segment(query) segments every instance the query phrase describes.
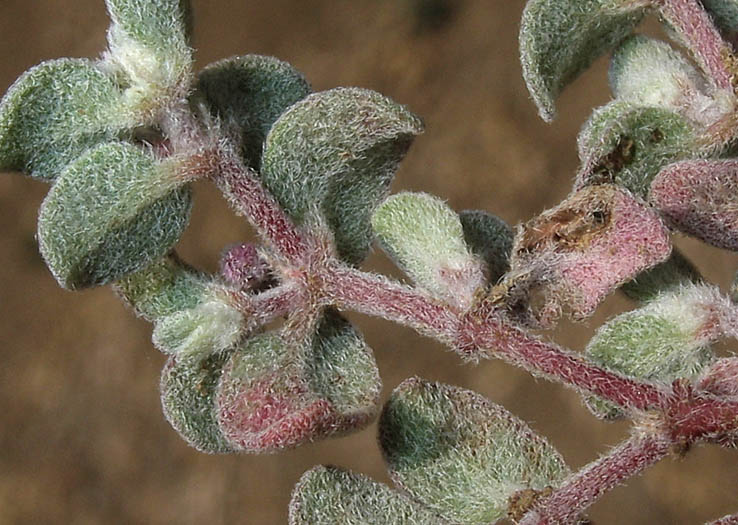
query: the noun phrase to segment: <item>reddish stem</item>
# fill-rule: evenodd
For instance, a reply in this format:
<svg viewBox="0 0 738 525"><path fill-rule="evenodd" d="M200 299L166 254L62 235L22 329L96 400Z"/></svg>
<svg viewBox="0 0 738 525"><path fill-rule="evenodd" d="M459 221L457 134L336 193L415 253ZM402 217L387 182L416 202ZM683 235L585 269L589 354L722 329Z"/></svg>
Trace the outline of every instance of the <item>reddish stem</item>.
<svg viewBox="0 0 738 525"><path fill-rule="evenodd" d="M534 506L519 523L519 525L559 525L576 523L581 512L594 503L601 495L641 472L665 457L671 451L671 443L669 439L659 435L649 434L640 436L635 436L624 442L604 456L591 463L573 475L551 494Z"/></svg>
<svg viewBox="0 0 738 525"><path fill-rule="evenodd" d="M727 62L732 55L731 47L724 41L714 25L710 17L698 1L694 0L657 0L657 4L664 19L670 23L684 40L686 45L691 51L702 68L709 76L716 87L722 89L732 89L731 79L733 75Z"/></svg>
<svg viewBox="0 0 738 525"><path fill-rule="evenodd" d="M293 264L299 264L308 247L303 236L273 196L266 190L255 172L245 166L236 155L229 152L222 152L219 172L214 175L214 180L236 211L247 218L257 231L261 238L289 262Z"/></svg>
<svg viewBox="0 0 738 525"><path fill-rule="evenodd" d="M336 306L380 317L413 327L422 334L437 338L455 348L466 357L497 357L537 374L556 379L580 390L595 394L626 409L648 409L662 406L667 398L667 394L653 385L628 379L593 365L577 355L535 338L503 319L499 314L483 305L469 314L462 314L416 290L384 278L341 265L335 265L321 279L327 299Z"/></svg>

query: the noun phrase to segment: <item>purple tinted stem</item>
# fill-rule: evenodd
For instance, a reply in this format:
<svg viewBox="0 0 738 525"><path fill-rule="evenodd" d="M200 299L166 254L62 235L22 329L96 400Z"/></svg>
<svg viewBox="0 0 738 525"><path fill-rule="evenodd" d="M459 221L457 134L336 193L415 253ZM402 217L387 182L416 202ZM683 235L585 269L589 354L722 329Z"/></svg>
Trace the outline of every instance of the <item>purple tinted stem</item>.
<svg viewBox="0 0 738 525"><path fill-rule="evenodd" d="M671 450L671 441L663 436L653 435L645 435L632 437L615 448L608 454L591 463L573 475L549 496L536 505L519 523L523 525L559 525L576 523L581 512L590 506L602 495L665 457Z"/></svg>
<svg viewBox="0 0 738 525"><path fill-rule="evenodd" d="M276 251L288 261L295 264L299 263L307 249L304 238L273 196L265 188L255 172L243 165L236 155L224 152L221 159L219 172L213 178L234 209L249 220L263 240L273 247Z"/></svg>
<svg viewBox="0 0 738 525"><path fill-rule="evenodd" d="M595 366L584 359L555 345L538 340L502 319L495 311L479 309L468 314L462 314L414 289L375 275L367 274L355 269L337 265L324 273L322 280L327 300L339 307L385 318L412 327L422 334L436 338L450 345L466 357L473 358L494 356L539 375L556 379L577 389L597 395L627 409L646 409L662 406L667 397L666 393L652 385L631 380Z"/></svg>
<svg viewBox="0 0 738 525"><path fill-rule="evenodd" d="M657 0L661 14L675 29L684 40L685 44L691 51L702 68L711 78L716 87L723 89L732 89L731 79L732 74L727 64L727 60L732 54L730 47L721 37L709 16L699 2L695 0Z"/></svg>

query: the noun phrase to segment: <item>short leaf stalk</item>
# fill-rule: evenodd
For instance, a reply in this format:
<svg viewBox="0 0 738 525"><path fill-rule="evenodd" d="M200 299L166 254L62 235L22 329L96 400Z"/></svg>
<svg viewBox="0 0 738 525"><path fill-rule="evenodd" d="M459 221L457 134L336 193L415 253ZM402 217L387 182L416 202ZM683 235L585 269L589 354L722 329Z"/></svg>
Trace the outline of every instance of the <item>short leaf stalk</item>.
<svg viewBox="0 0 738 525"><path fill-rule="evenodd" d="M613 51L610 79L614 100L594 112L579 136L580 169L572 192L563 202L516 229L486 211L453 211L442 199L423 193L388 193L395 169L423 125L407 108L369 89L341 88L314 93L299 71L273 57L245 55L216 63L193 75L186 0L106 0L111 17L110 48L101 62L66 60L45 62L19 78L0 104L0 169L21 171L53 185L39 215L39 244L47 265L61 286L72 290L110 283L137 314L154 323L152 341L168 358L160 383L165 417L190 445L207 453L269 453L364 428L379 414L379 443L397 491L340 468L315 467L296 486L290 508L290 525L349 523L486 524L506 515L525 525L576 523L598 498L673 452L684 453L696 442L735 447L738 442L738 357L716 358L711 345L738 334L738 309L671 245L671 231L681 231L721 248L738 250L738 165L733 158L736 132L735 57L723 34L738 34L738 9L719 0L592 1L582 10L579 0L530 0L523 15L520 42L524 76L542 118L552 120L559 91L602 53ZM346 311L381 317L444 343L468 361L497 358L578 391L591 413L607 420L626 416L635 422L632 437L575 473L553 446L508 411L471 391L414 377L400 384L380 411L380 376L371 351L359 332L341 314ZM220 275L210 275L185 264L173 250L187 223L192 197L189 184L200 178L216 184L234 209L253 226L261 243L232 246L223 256ZM577 321L586 318L617 288L641 304L602 325L581 354L535 336L532 330L553 327L564 312ZM701 72L667 43L632 34L643 16L656 10L694 56ZM374 242L409 276L408 285L359 268ZM713 523L737 523L733 515Z"/></svg>

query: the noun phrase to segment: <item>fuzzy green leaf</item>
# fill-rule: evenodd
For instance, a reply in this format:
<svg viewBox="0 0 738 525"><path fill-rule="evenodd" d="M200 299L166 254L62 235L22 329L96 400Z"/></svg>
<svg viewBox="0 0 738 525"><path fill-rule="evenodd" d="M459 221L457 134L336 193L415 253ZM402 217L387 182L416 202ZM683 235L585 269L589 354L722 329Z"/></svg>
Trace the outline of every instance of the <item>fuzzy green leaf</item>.
<svg viewBox="0 0 738 525"><path fill-rule="evenodd" d="M522 489L542 490L559 482L570 472L562 458L550 444L503 408L473 392L456 387L410 378L397 387L385 407L380 419L380 443L393 480L401 489L449 521L466 525L491 523L506 515L509 498Z"/></svg>
<svg viewBox="0 0 738 525"><path fill-rule="evenodd" d="M219 385L216 399L219 423L229 443L236 449L257 453L272 452L330 436L344 434L364 427L375 417L381 384L373 355L360 334L344 319L334 312L328 312L321 322L311 344L301 348L287 343L276 333L260 334L249 339L234 353L226 365Z"/></svg>
<svg viewBox="0 0 738 525"><path fill-rule="evenodd" d="M91 146L112 140L123 133L122 119L116 116L121 99L121 93L111 77L87 60L61 59L42 63L26 72L11 86L0 104L0 170L20 170L35 178L50 181L56 178L66 165Z"/></svg>
<svg viewBox="0 0 738 525"><path fill-rule="evenodd" d="M178 311L191 309L201 302L209 280L205 275L197 271L179 259L176 254L171 253L153 263L149 266L140 271L129 274L123 277L115 283L116 291L140 316L149 321L154 321L159 318L173 314Z"/></svg>
<svg viewBox="0 0 738 525"><path fill-rule="evenodd" d="M370 216L377 204L385 197L397 166L409 147L414 137L422 131L422 122L404 107L373 91L354 88L340 88L313 94L292 106L276 121L267 138L262 163L262 180L296 222L302 223L322 217L332 231L339 256L356 265L365 257L371 242Z"/></svg>
<svg viewBox="0 0 738 525"><path fill-rule="evenodd" d="M365 476L329 466L317 466L305 473L294 489L289 509L289 525L450 525L424 507L384 485L376 482Z"/></svg>
<svg viewBox="0 0 738 525"><path fill-rule="evenodd" d="M580 74L597 58L614 47L635 28L642 18L645 9L639 3L614 0L530 0L524 10L520 33L521 60L525 81L543 119L550 122L555 116L555 100L564 87Z"/></svg>
<svg viewBox="0 0 738 525"><path fill-rule="evenodd" d="M465 241L474 254L482 258L486 265L488 280L493 283L497 282L502 275L509 270L509 260L512 248L514 236L514 231L505 221L485 211L477 210L464 210L458 214L463 228Z"/></svg>
<svg viewBox="0 0 738 525"><path fill-rule="evenodd" d="M405 192L390 196L376 208L371 220L372 227L382 247L418 285L441 299L464 308L470 306L476 290L485 283L481 260L472 254L466 244L462 224L458 215L439 198L427 194Z"/></svg>
<svg viewBox="0 0 738 525"><path fill-rule="evenodd" d="M164 415L173 427L190 445L200 451L210 453L225 453L234 451L225 439L217 423L214 401L216 387L224 364L227 359L227 354L221 353L212 355L202 360L183 359L178 357L170 357L162 371L160 387L161 391L161 399Z"/></svg>
<svg viewBox="0 0 738 525"><path fill-rule="evenodd" d="M41 206L38 230L40 250L54 276L63 288L74 289L110 283L130 273L144 268L168 252L180 237L188 221L191 204L191 194L189 188L179 186L170 168L162 169L153 159L134 146L111 142L92 149L68 166L58 179Z"/></svg>
<svg viewBox="0 0 738 525"><path fill-rule="evenodd" d="M243 157L247 165L255 169L260 167L263 145L269 131L276 120L288 107L307 96L312 90L303 75L287 63L273 57L256 55L246 55L222 60L209 65L198 76L197 89L204 98L211 112L219 118L228 132L237 138L240 143Z"/></svg>
<svg viewBox="0 0 738 525"><path fill-rule="evenodd" d="M615 183L628 189L641 198L646 198L652 180L663 166L671 162L700 154L696 141L696 132L688 121L675 112L661 108L636 106L620 101L614 101L594 111L578 136L579 157L582 163L577 179L577 188L588 184Z"/></svg>
<svg viewBox="0 0 738 525"><path fill-rule="evenodd" d="M619 315L601 327L587 346L586 354L596 364L618 373L641 380L669 383L680 378L692 379L715 358L709 345L721 337L725 328L721 320L721 312L729 311L730 306L715 288L703 285L689 285L665 293L638 309ZM589 399L588 404L596 415L608 419L620 416L620 410L598 399Z"/></svg>

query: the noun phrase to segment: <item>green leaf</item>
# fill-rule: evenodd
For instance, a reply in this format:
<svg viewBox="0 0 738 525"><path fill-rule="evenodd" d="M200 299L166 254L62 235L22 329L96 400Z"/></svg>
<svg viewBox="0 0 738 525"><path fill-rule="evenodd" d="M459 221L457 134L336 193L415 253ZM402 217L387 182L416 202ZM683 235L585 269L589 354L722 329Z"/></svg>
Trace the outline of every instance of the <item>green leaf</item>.
<svg viewBox="0 0 738 525"><path fill-rule="evenodd" d="M698 284L702 282L702 277L697 269L677 248L673 246L671 256L665 261L639 274L633 279L623 285L620 289L627 297L640 302L646 302L654 298L661 293L694 283Z"/></svg>
<svg viewBox="0 0 738 525"><path fill-rule="evenodd" d="M142 270L126 275L115 283L116 292L135 310L138 315L149 321L153 321L176 312L193 308L201 302L210 279L204 274L196 270L182 261L173 251Z"/></svg>
<svg viewBox="0 0 738 525"><path fill-rule="evenodd" d="M225 439L217 423L214 401L216 387L224 364L228 357L225 353L212 355L202 360L183 359L172 355L162 370L160 387L162 407L165 416L172 426L183 438L189 444L201 452L214 453L225 453L234 451Z"/></svg>
<svg viewBox="0 0 738 525"><path fill-rule="evenodd" d="M558 483L570 473L562 458L549 443L504 409L472 391L411 377L398 386L387 403L380 418L380 443L393 481L405 492L451 522L463 524L489 524L506 515L509 498L523 489L543 490Z"/></svg>
<svg viewBox="0 0 738 525"><path fill-rule="evenodd" d="M192 65L192 51L189 46L188 26L191 22L190 0L105 0L112 22L108 35L110 52L107 58L109 62L121 68L128 78L131 85L127 93L132 107L140 109L151 109L151 105L160 105L176 94L171 90L180 88L179 96L189 82Z"/></svg>
<svg viewBox="0 0 738 525"><path fill-rule="evenodd" d="M488 280L493 283L497 282L502 275L509 270L509 260L513 243L514 233L511 227L503 220L496 216L485 211L477 210L464 210L458 214L463 228L465 241L473 253L481 258L486 264Z"/></svg>
<svg viewBox="0 0 738 525"><path fill-rule="evenodd" d="M59 175L66 165L87 149L102 142L110 141L124 132L118 106L121 102L121 93L112 78L88 60L61 59L42 63L26 72L11 86L0 104L0 170L20 170L35 178L51 181Z"/></svg>
<svg viewBox="0 0 738 525"><path fill-rule="evenodd" d="M563 89L598 57L612 49L635 28L642 18L646 8L639 6L640 2L630 2L614 0L530 0L523 13L520 35L521 62L526 83L543 119L550 122L555 116L555 100Z"/></svg>
<svg viewBox="0 0 738 525"><path fill-rule="evenodd" d="M466 309L471 305L475 292L485 284L481 260L472 254L466 244L462 225L458 215L439 198L427 194L405 192L390 196L376 208L371 220L372 227L382 247L417 284L439 298Z"/></svg>
<svg viewBox="0 0 738 525"><path fill-rule="evenodd" d="M639 309L622 314L609 321L599 329L587 346L586 354L596 364L612 371L641 380L668 383L681 378L692 379L715 358L709 346L723 335L724 326L721 326L720 312L730 308L727 300L721 297L717 289L703 285L688 285L663 294ZM597 416L609 419L620 416L620 411L608 403L590 399L589 406Z"/></svg>
<svg viewBox="0 0 738 525"><path fill-rule="evenodd" d="M307 96L312 90L303 75L287 63L273 57L256 55L246 55L222 60L209 65L198 75L197 89L204 98L211 112L219 118L228 132L236 137L241 146L242 155L248 166L258 169L260 165L263 146L268 133L276 119L290 106Z"/></svg>
<svg viewBox="0 0 738 525"><path fill-rule="evenodd" d="M579 157L582 163L577 178L577 187L591 184L614 183L626 188L641 198L646 198L652 180L663 166L676 160L697 156L701 154L697 145L695 129L688 121L675 112L662 108L636 106L620 101L614 101L594 111L578 136Z"/></svg>
<svg viewBox="0 0 738 525"><path fill-rule="evenodd" d="M288 344L278 333L265 333L250 338L235 352L225 366L216 397L219 424L231 446L239 450L258 453L272 452L331 436L346 434L366 426L375 416L381 387L378 371L370 349L350 324L336 313L329 311L322 320L311 343L304 347Z"/></svg>
<svg viewBox="0 0 738 525"><path fill-rule="evenodd" d="M62 287L72 289L110 283L130 273L144 268L167 253L180 237L188 221L192 194L187 186L179 186L171 166L164 168L135 146L119 143L109 143L92 149L69 165L49 192L40 209L38 232L40 249L52 273Z"/></svg>
<svg viewBox="0 0 738 525"><path fill-rule="evenodd" d="M328 466L317 466L305 473L294 488L289 509L289 525L450 525L419 504L385 486L363 475Z"/></svg>
<svg viewBox="0 0 738 525"><path fill-rule="evenodd" d="M397 166L409 147L414 137L422 131L422 122L404 107L375 92L354 88L340 88L313 94L292 106L276 121L267 138L262 163L262 180L296 222L301 223L313 221L320 215L332 230L338 253L343 259L357 265L367 254L372 239L370 220L373 209L385 197Z"/></svg>

